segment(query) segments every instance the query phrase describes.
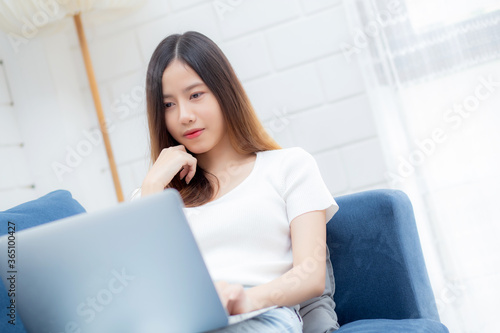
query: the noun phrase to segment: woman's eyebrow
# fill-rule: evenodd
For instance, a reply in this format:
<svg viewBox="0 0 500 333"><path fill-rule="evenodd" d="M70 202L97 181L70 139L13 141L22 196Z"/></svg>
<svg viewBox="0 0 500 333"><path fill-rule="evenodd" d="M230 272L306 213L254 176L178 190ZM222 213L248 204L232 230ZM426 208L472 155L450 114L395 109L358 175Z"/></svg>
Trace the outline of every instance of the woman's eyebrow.
<svg viewBox="0 0 500 333"><path fill-rule="evenodd" d="M186 92L190 90L195 87L199 86L200 85L204 85L204 83L200 82L196 82L186 87L183 91ZM163 98L167 98L172 96L173 95L167 94L163 94Z"/></svg>

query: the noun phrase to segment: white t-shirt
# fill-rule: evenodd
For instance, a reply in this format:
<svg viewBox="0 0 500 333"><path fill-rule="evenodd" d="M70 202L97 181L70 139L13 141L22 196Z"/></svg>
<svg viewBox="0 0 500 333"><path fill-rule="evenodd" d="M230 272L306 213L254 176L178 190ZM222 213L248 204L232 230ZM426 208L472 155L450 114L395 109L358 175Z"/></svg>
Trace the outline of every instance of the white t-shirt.
<svg viewBox="0 0 500 333"><path fill-rule="evenodd" d="M340 208L324 183L315 159L312 155L300 147L282 149L258 152L253 169L246 179L230 191L218 199L198 207L183 208L213 281L223 280L228 282L241 284L246 287L251 287L266 283L284 274L293 267L293 262L290 232L290 222L296 217L307 212L326 209L326 224ZM131 199L141 196L139 188Z"/></svg>

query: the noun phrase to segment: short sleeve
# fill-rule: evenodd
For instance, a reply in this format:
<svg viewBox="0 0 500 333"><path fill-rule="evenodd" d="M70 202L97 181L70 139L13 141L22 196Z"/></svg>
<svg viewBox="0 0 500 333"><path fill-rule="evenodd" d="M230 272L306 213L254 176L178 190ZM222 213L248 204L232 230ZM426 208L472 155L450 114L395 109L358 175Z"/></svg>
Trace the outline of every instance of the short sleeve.
<svg viewBox="0 0 500 333"><path fill-rule="evenodd" d="M339 209L338 205L324 182L316 161L312 155L301 147L295 147L290 149L290 154L284 162L284 179L285 183L284 190L284 196L289 225L295 217L311 211L326 209L326 224L330 220Z"/></svg>

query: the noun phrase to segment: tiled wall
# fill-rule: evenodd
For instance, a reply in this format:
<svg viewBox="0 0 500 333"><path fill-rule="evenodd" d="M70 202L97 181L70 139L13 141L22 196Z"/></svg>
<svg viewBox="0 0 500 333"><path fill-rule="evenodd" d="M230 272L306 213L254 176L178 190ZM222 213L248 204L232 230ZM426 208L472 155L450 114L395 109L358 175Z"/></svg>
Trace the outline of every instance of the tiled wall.
<svg viewBox="0 0 500 333"><path fill-rule="evenodd" d="M13 206L21 202L27 201L35 198L34 184L27 160L23 137L19 129L19 124L16 115L16 106L13 100L7 74L5 68L3 59L0 56L0 208Z"/></svg>
<svg viewBox="0 0 500 333"><path fill-rule="evenodd" d="M261 120L272 136L284 147L301 146L315 156L326 183L334 196L368 189L389 187L384 175L386 168L372 113L358 66L355 62L347 62L338 45L350 40L344 9L341 0L206 1L200 0L149 0L142 8L122 17L107 22L105 15L82 14L107 120L111 124L110 135L125 196L141 184L148 167L148 135L145 115L144 82L147 64L156 45L169 34L194 30L204 33L218 44L228 57L242 82ZM90 211L109 206L116 202L104 148L97 130L97 120L73 23L69 18L56 31L38 36L15 52L5 37L0 38L0 46L6 48L15 78L12 87L15 96L26 102L14 111L9 105L1 104L1 126L7 118L21 128L29 157L29 163L20 162L19 136L8 148L1 140L0 210L26 199L15 190L30 184L35 184L34 192L39 196L58 188L67 188ZM6 167L6 161L14 161L27 169L18 182L12 184L12 167ZM54 165L68 165L72 162L71 171L57 174ZM46 93L38 104L32 95L41 89Z"/></svg>

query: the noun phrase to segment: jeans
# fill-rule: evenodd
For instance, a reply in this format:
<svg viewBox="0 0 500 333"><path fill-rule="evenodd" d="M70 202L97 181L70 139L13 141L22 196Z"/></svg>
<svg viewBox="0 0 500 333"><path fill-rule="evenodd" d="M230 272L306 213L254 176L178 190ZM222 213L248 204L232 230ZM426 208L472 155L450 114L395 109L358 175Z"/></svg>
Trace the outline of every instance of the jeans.
<svg viewBox="0 0 500 333"><path fill-rule="evenodd" d="M292 307L278 307L263 313L257 316L235 324L220 329L204 332L207 333L256 333L254 332L263 333L302 333L303 322L298 312Z"/></svg>

